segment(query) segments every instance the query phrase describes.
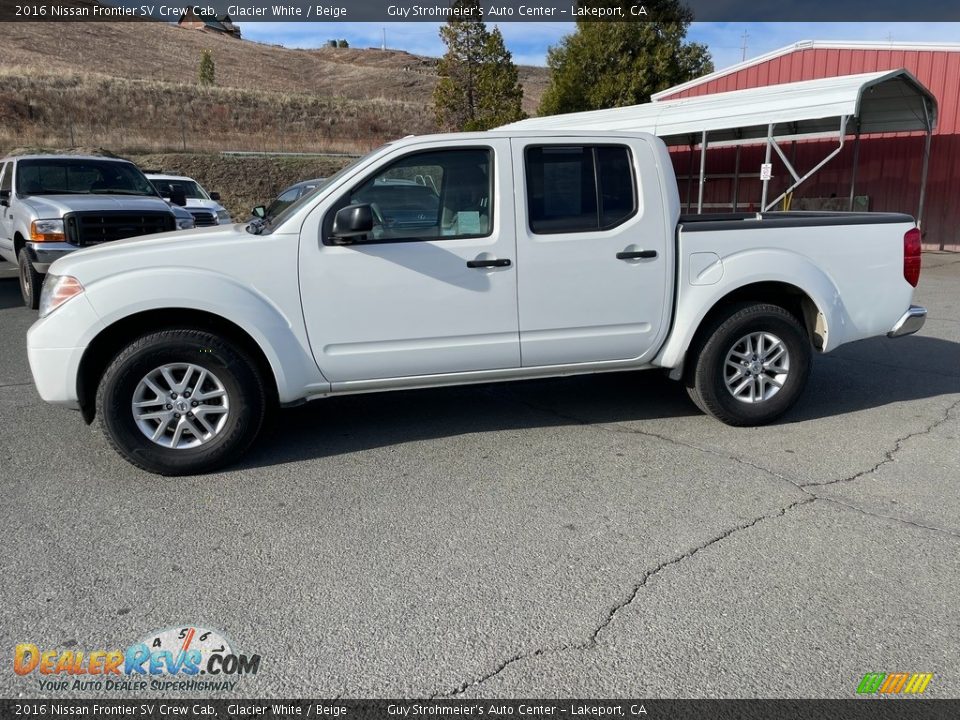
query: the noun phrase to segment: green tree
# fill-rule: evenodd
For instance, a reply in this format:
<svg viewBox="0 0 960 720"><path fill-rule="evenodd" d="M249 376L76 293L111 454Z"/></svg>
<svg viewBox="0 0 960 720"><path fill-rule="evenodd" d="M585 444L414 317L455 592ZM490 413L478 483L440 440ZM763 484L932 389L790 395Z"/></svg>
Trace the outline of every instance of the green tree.
<svg viewBox="0 0 960 720"><path fill-rule="evenodd" d="M337 47L340 48L349 48L349 44L347 40L345 39L341 39L337 41Z"/></svg>
<svg viewBox="0 0 960 720"><path fill-rule="evenodd" d="M215 64L210 50L202 50L199 65L199 83L202 85L215 85Z"/></svg>
<svg viewBox="0 0 960 720"><path fill-rule="evenodd" d="M684 41L692 17L690 11L677 0L655 0L646 4L650 17L669 17L669 21L610 22L578 20L575 32L563 38L558 46L549 48L547 62L550 72L550 81L541 99L539 114L546 115L626 106L648 102L653 93L713 71L713 65L707 48L701 44Z"/></svg>
<svg viewBox="0 0 960 720"><path fill-rule="evenodd" d="M448 49L438 63L439 82L434 93L434 101L437 123L440 128L452 131L489 129L525 117L521 106L523 93L517 69L498 29L489 32L480 17L478 0L458 0L453 6L461 11L440 29L440 35Z"/></svg>

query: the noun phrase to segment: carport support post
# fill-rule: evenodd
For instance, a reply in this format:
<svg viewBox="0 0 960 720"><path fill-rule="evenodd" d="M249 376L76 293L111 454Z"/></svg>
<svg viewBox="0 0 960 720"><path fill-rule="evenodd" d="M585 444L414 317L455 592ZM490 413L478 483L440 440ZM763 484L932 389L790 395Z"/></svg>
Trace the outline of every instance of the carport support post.
<svg viewBox="0 0 960 720"><path fill-rule="evenodd" d="M702 214L705 179L705 160L708 143L707 136L707 131L703 131L701 139L701 147L700 168L699 181L698 204L697 213Z"/></svg>
<svg viewBox="0 0 960 720"><path fill-rule="evenodd" d="M768 129L764 164L770 164L773 138L773 123L768 124ZM764 179L762 187L762 194L760 208L761 213L765 211L768 192L769 179Z"/></svg>
<svg viewBox="0 0 960 720"><path fill-rule="evenodd" d="M917 214L917 225L922 229L922 221L924 209L925 199L932 134L932 129L930 119L930 115L925 97L923 101L924 112L927 129L924 145L922 169L919 204ZM943 242L940 249L943 250Z"/></svg>
<svg viewBox="0 0 960 720"><path fill-rule="evenodd" d="M850 211L854 210L855 190L859 161L860 139L860 124L858 119L855 136L853 154L851 180L848 209Z"/></svg>
<svg viewBox="0 0 960 720"><path fill-rule="evenodd" d="M739 181L739 177L741 153L741 146L737 144L735 154L735 161L732 196L732 212L736 213L738 209Z"/></svg>

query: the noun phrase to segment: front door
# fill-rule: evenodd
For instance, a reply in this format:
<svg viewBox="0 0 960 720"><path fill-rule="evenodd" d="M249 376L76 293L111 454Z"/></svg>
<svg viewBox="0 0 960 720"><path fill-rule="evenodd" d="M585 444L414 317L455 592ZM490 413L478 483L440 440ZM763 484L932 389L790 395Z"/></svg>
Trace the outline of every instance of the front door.
<svg viewBox="0 0 960 720"><path fill-rule="evenodd" d="M494 139L483 142L453 141L447 146L419 150L408 146L387 157L331 203L323 203L322 215L304 224L300 253L300 281L304 315L314 356L324 375L332 384L516 367L520 365L517 302L517 275L513 203L498 201L503 188L511 186L510 140ZM332 236L332 219L338 209L355 204L369 204L376 221L372 232L352 244L340 245Z"/></svg>
<svg viewBox="0 0 960 720"><path fill-rule="evenodd" d="M670 242L674 228L668 228L659 177L657 156L650 144L640 138L584 140L583 138L513 139L518 243L517 255L521 350L524 367L646 359L655 352L670 312Z"/></svg>

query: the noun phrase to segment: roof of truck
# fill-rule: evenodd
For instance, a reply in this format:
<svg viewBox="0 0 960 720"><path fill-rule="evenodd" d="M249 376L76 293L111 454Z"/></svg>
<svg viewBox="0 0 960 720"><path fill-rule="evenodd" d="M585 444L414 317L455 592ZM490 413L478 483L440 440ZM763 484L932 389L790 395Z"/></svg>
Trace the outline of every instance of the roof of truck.
<svg viewBox="0 0 960 720"><path fill-rule="evenodd" d="M23 160L71 160L94 161L105 161L131 163L131 161L124 158L113 157L98 155L62 154L49 154L37 153L35 154L13 155L2 158L0 161Z"/></svg>
<svg viewBox="0 0 960 720"><path fill-rule="evenodd" d="M148 179L153 180L163 180L186 181L196 182L194 179L188 176L162 173L153 173L147 172L145 174Z"/></svg>

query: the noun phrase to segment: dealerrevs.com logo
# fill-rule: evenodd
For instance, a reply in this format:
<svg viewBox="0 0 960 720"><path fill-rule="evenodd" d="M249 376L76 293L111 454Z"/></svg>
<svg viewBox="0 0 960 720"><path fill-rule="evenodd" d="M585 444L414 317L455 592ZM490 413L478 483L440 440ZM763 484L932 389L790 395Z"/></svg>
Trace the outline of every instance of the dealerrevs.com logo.
<svg viewBox="0 0 960 720"><path fill-rule="evenodd" d="M89 651L44 649L33 643L20 643L15 647L13 668L16 675L36 677L40 691L92 691L125 692L147 690L174 691L196 691L233 690L243 675L256 675L262 658L258 654L248 655L235 652L222 634L217 631L195 626L181 626L151 633L141 641L124 649L102 649Z"/></svg>

